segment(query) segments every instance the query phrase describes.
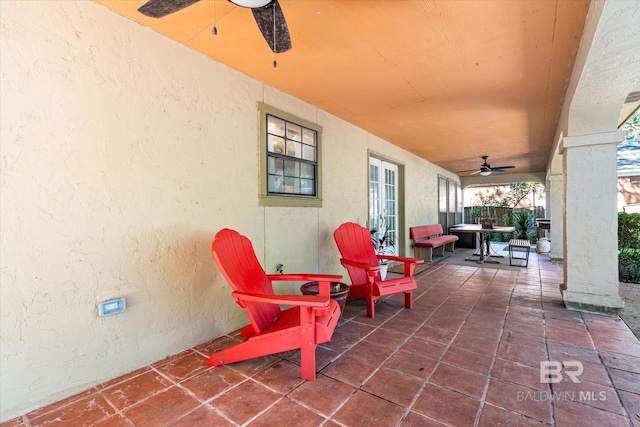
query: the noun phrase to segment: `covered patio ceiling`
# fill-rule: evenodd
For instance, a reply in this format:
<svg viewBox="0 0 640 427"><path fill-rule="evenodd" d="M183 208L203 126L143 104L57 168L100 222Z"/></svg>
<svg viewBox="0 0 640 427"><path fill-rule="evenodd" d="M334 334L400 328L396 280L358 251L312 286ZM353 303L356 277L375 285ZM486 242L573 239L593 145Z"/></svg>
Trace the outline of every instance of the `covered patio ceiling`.
<svg viewBox="0 0 640 427"><path fill-rule="evenodd" d="M423 0L279 0L291 34L292 50L277 55L277 69L272 66L274 55L260 33L250 10L222 0L202 0L180 11L159 19L147 17L136 11L146 0L94 0L114 11L247 75L314 105L453 173L480 168L482 155L488 155L492 166L515 165L504 173L538 173L546 171L562 106L579 46L590 2L586 0L567 1ZM214 8L218 35L213 37Z"/></svg>

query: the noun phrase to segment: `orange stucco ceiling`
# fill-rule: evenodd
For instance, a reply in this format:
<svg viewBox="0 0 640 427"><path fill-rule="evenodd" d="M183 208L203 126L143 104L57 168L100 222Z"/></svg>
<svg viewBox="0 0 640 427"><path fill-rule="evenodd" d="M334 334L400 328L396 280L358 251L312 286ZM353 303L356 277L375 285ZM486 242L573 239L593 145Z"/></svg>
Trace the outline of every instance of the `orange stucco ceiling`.
<svg viewBox="0 0 640 427"><path fill-rule="evenodd" d="M477 168L482 162L481 155L490 155L491 165L516 165L512 173L543 172L546 168L558 120L580 42L589 4L587 0L279 0L291 34L293 49L277 56L278 68L272 68L273 54L259 32L250 10L236 6L225 0L215 0L217 36L212 36L214 0L202 0L187 8L160 19L149 18L136 11L146 0L95 0L116 12L258 80L295 96L452 172Z"/></svg>

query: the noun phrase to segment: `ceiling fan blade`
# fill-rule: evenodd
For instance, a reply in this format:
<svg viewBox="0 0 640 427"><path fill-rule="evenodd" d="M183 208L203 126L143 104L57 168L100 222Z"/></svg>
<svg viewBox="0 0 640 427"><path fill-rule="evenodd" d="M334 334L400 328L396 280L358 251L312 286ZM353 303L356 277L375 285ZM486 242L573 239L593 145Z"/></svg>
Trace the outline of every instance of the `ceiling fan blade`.
<svg viewBox="0 0 640 427"><path fill-rule="evenodd" d="M506 170L504 169L508 169L515 168L515 166L502 166L498 167L492 167L491 170L493 171L500 172Z"/></svg>
<svg viewBox="0 0 640 427"><path fill-rule="evenodd" d="M199 1L200 0L149 0L138 9L139 12L149 17L156 18L161 18L185 8Z"/></svg>
<svg viewBox="0 0 640 427"><path fill-rule="evenodd" d="M473 172L469 175L473 175L481 173L481 170L477 170Z"/></svg>
<svg viewBox="0 0 640 427"><path fill-rule="evenodd" d="M264 7L251 9L257 24L264 38L271 49L275 53L281 53L290 50L292 46L287 24L278 0L274 0ZM274 38L274 28L275 30L275 41Z"/></svg>

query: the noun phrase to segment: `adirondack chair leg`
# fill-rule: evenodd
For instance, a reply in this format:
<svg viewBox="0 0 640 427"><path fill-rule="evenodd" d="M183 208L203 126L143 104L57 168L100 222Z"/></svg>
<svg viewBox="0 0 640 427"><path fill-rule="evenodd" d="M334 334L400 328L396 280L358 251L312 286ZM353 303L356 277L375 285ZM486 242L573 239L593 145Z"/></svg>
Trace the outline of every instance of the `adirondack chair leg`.
<svg viewBox="0 0 640 427"><path fill-rule="evenodd" d="M372 318L373 319L375 315L375 301L373 296L371 295L366 296L367 312L368 317Z"/></svg>
<svg viewBox="0 0 640 427"><path fill-rule="evenodd" d="M316 364L315 351L317 346L310 342L302 345L301 348L301 378L307 380L316 380Z"/></svg>
<svg viewBox="0 0 640 427"><path fill-rule="evenodd" d="M314 312L309 308L300 308L300 339L301 361L301 378L307 380L315 380L316 376L315 352L316 348L315 339L315 321Z"/></svg>
<svg viewBox="0 0 640 427"><path fill-rule="evenodd" d="M409 309L412 309L413 306L412 291L408 291L406 292L405 293L405 307Z"/></svg>

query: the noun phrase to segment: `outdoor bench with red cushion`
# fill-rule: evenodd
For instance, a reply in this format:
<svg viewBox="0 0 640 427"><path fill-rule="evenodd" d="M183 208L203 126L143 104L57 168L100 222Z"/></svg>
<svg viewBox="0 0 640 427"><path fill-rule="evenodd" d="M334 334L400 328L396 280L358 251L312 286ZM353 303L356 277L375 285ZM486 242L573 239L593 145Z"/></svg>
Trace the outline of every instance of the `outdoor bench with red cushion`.
<svg viewBox="0 0 640 427"><path fill-rule="evenodd" d="M455 243L459 238L458 236L445 234L443 232L442 224L431 224L419 226L410 227L410 236L413 242L414 253L414 257L422 259L426 262L432 262L433 249L439 249L437 255L444 256L445 250L453 252Z"/></svg>

